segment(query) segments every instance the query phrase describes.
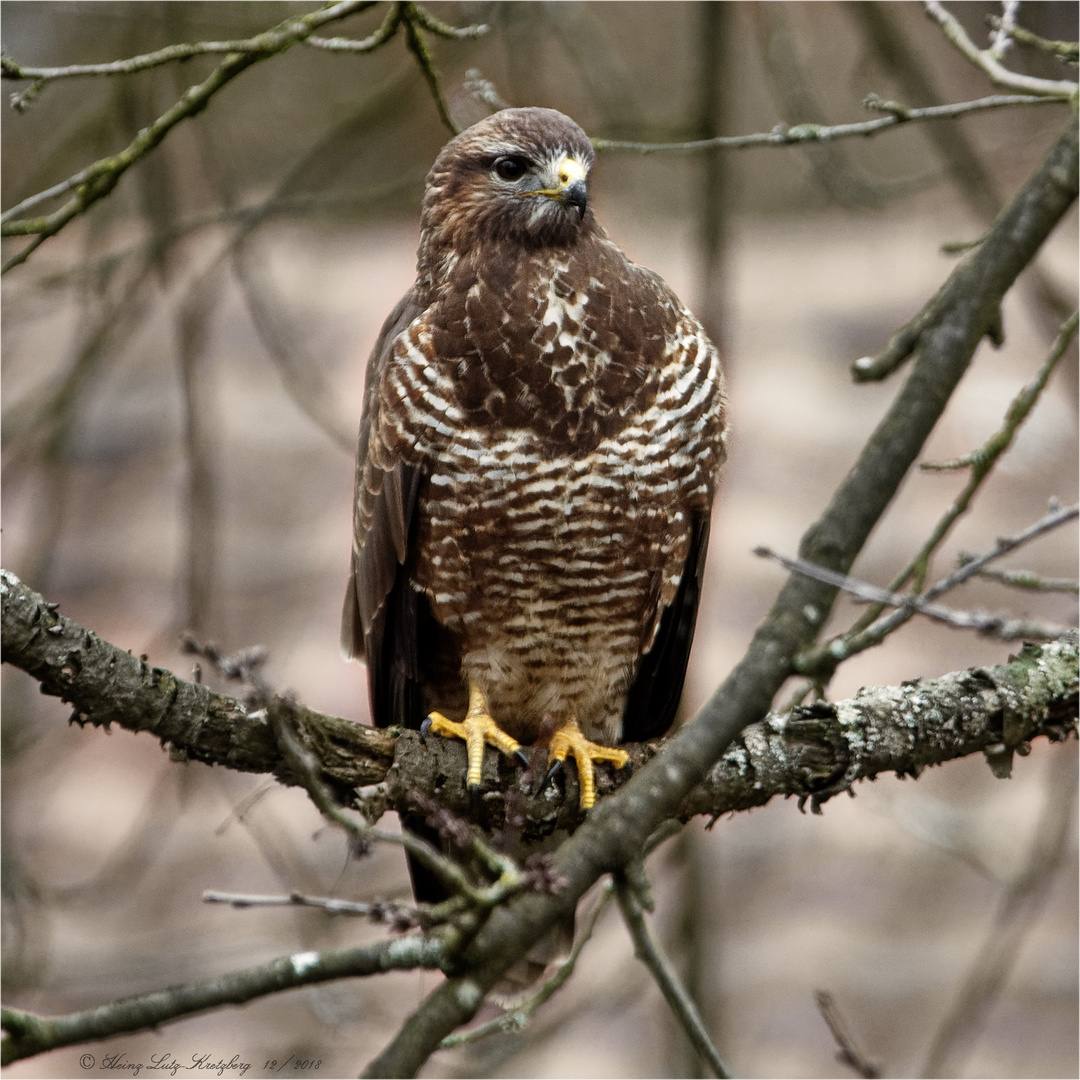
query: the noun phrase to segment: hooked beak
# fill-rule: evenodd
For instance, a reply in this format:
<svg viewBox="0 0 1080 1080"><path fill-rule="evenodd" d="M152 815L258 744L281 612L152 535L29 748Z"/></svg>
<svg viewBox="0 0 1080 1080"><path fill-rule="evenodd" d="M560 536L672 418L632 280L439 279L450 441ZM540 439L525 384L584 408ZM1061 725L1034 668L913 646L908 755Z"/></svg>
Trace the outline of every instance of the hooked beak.
<svg viewBox="0 0 1080 1080"><path fill-rule="evenodd" d="M553 178L556 182L550 187L537 193L562 202L567 203L576 208L580 219L584 217L588 203L588 194L586 182L587 169L575 158L569 155L564 157L557 163Z"/></svg>

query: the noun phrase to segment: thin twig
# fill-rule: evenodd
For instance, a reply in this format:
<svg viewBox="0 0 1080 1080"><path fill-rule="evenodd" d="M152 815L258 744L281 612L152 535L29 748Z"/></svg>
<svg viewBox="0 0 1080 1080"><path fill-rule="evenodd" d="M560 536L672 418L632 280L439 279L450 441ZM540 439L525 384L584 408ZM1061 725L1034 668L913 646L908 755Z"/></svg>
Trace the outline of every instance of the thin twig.
<svg viewBox="0 0 1080 1080"><path fill-rule="evenodd" d="M223 86L249 67L271 55L286 50L314 32L318 27L361 10L371 0L342 0L338 3L303 16L290 18L251 40L257 46L246 52L230 54L205 80L189 88L172 107L143 129L125 149L114 155L100 159L52 188L24 200L0 216L0 235L37 235L36 239L5 263L0 273L21 264L44 239L57 234L72 220L111 192L125 172L146 154L159 145L173 127L186 118L197 114ZM18 217L44 202L73 190L75 195L51 214L35 218Z"/></svg>
<svg viewBox="0 0 1080 1080"><path fill-rule="evenodd" d="M226 677L246 682L255 689L255 701L272 728L282 755L324 818L344 831L358 851L364 851L372 840L400 845L442 881L455 897L463 898L470 906L488 909L523 886L520 873L510 860L502 858L476 841L476 845L489 864L498 866L499 879L487 888L475 886L457 864L421 838L406 830L396 833L381 830L351 816L337 802L320 776L318 758L297 737L294 723L297 705L289 696L275 693L260 672L268 654L264 647L253 646L231 655L222 654L213 644L196 642L189 634L183 642L185 651L205 657ZM451 903L444 911L438 908L438 914L455 913L461 905Z"/></svg>
<svg viewBox="0 0 1080 1080"><path fill-rule="evenodd" d="M225 83L253 64L311 38L317 28L371 6L371 0L343 0L318 11L290 19L244 42L221 42L174 48L108 65L83 65L76 69L26 69L5 58L4 73L9 77L37 78L33 88L35 94L48 76L57 78L75 74L123 74L185 57L184 49L217 53L229 45L243 44L242 50L228 50L225 60L203 82L189 88L173 106L144 129L118 154L103 158L48 189L29 197L0 215L0 236L28 236L34 239L4 264L0 274L24 262L37 247L100 199L110 193L126 170L161 142L178 122L199 112ZM486 32L486 26L451 27L436 19L414 2L394 2L379 30L359 43L344 39L316 39L316 47L338 51L369 52L392 38L400 25L404 24L407 46L414 55L444 123L456 134L434 67L434 61L421 30L452 38L470 38ZM49 201L71 192L76 194L51 214L29 218L20 216Z"/></svg>
<svg viewBox="0 0 1080 1080"><path fill-rule="evenodd" d="M1011 38L1018 44L1035 48L1047 53L1064 62L1076 65L1080 60L1080 42L1047 39L1040 36L1019 26L1013 26ZM999 17L991 15L990 20L992 26L998 26Z"/></svg>
<svg viewBox="0 0 1080 1080"><path fill-rule="evenodd" d="M476 99L487 105L494 111L499 111L511 107L509 103L499 95L497 90L493 83L486 79L478 69L472 68L466 71L464 86L466 90Z"/></svg>
<svg viewBox="0 0 1080 1080"><path fill-rule="evenodd" d="M903 616L889 627L894 630L914 612L959 629L972 629L1003 641L1026 640L1059 640L1072 633L1074 628L1035 620L1010 618L978 612L962 611L929 602L919 595L895 593L859 579L838 573L803 559L786 557L764 546L753 549L755 555L773 560L786 568L839 588L861 601L896 608L898 616Z"/></svg>
<svg viewBox="0 0 1080 1080"><path fill-rule="evenodd" d="M994 18L989 53L995 61L1001 61L1008 50L1012 45L1016 29L1016 25L1019 6L1019 0L1002 0L1002 16Z"/></svg>
<svg viewBox="0 0 1080 1080"><path fill-rule="evenodd" d="M876 1080L882 1075L880 1067L869 1060L857 1050L831 993L825 990L816 990L814 997L819 1011L835 1040L838 1047L837 1060L853 1069L856 1074L866 1080Z"/></svg>
<svg viewBox="0 0 1080 1080"><path fill-rule="evenodd" d="M1046 577L1030 571L995 569L983 569L978 572L977 577L995 580L1010 587L1036 592L1056 592L1076 594L1080 593L1080 581L1075 579ZM977 556L970 553L960 552L958 556L959 565L965 565Z"/></svg>
<svg viewBox="0 0 1080 1080"><path fill-rule="evenodd" d="M643 865L639 862L613 873L617 899L635 947L635 953L653 976L673 1013L697 1052L717 1077L725 1078L733 1075L725 1064L706 1029L696 1005L687 993L674 969L651 934L644 916L644 910L651 910L651 901L648 897Z"/></svg>
<svg viewBox="0 0 1080 1080"><path fill-rule="evenodd" d="M462 27L455 27L440 20L420 5L415 3L408 3L409 17L415 21L420 27L441 37L452 40L464 40L476 38L488 34L490 27L486 24L475 24Z"/></svg>
<svg viewBox="0 0 1080 1080"><path fill-rule="evenodd" d="M700 152L721 149L741 149L759 146L790 146L795 144L875 135L879 132L910 121L951 119L982 110L1058 102L1065 99L1058 97L1039 97L1027 95L996 95L965 102L919 108L902 108L870 121L833 125L804 124L778 125L770 132L739 136L721 136L709 139L664 143L652 143L595 138L591 141L598 152L634 152L645 154L672 152Z"/></svg>
<svg viewBox="0 0 1080 1080"><path fill-rule="evenodd" d="M247 894L205 890L202 899L209 903L228 904L236 908L298 906L318 908L332 915L348 915L366 917L377 923L388 923L395 929L404 930L416 927L420 922L420 916L416 907L393 901L351 901L338 898L313 896L296 892L277 895Z"/></svg>
<svg viewBox="0 0 1080 1080"><path fill-rule="evenodd" d="M1038 521L1013 537L999 538L995 547L988 552L973 559L921 594L899 594L802 559L783 556L764 546L754 549L756 555L774 560L789 569L844 590L862 600L895 608L896 612L873 624L862 637L875 636L877 642L916 613L962 628L976 629L1004 640L1015 640L1026 637L1056 640L1072 632L1072 628L1025 620L1015 620L994 616L957 611L931 602L937 597L955 588L973 576L986 565L1049 531L1077 518L1080 506L1056 507ZM834 658L843 659L852 654L846 651L849 645L846 639L839 639L825 647Z"/></svg>
<svg viewBox="0 0 1080 1080"><path fill-rule="evenodd" d="M396 32L402 20L402 4L394 2L390 6L382 24L371 35L359 41L341 37L325 38L312 36L303 41L304 45L332 52L364 53L372 51L391 39Z"/></svg>
<svg viewBox="0 0 1080 1080"><path fill-rule="evenodd" d="M407 46L414 56L432 96L441 120L454 136L461 130L451 118L434 65L434 59L420 28L429 29L434 21L416 3L403 3L403 20L405 24L406 42Z"/></svg>

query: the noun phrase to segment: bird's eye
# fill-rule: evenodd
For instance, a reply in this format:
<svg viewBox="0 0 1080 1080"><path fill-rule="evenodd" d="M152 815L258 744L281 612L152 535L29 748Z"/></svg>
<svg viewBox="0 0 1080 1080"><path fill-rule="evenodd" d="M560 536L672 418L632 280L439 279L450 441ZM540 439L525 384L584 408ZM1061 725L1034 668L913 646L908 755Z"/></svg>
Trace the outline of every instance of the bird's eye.
<svg viewBox="0 0 1080 1080"><path fill-rule="evenodd" d="M506 181L513 182L524 176L528 168L528 163L526 159L516 156L505 156L497 159L493 165L493 169L497 176Z"/></svg>

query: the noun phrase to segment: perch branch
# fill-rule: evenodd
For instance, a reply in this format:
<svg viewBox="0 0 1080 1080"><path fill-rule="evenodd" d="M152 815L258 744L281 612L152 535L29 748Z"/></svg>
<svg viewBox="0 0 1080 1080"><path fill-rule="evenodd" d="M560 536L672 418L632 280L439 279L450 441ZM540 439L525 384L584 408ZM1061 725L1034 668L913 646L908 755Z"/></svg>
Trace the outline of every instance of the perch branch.
<svg viewBox="0 0 1080 1080"><path fill-rule="evenodd" d="M703 780L669 816L686 820L697 814L717 815L764 804L777 794L821 803L823 791L841 776L849 783L885 772L917 773L927 766L983 750L1002 741L1001 715L1019 717L1013 747L1040 735L1060 738L1075 714L1075 696L1069 680L1069 663L1075 664L1076 643L1067 641L1026 653L1015 663L892 688L865 688L853 701L774 713L748 728ZM76 723L148 732L179 757L251 772L270 773L284 784L301 785L301 778L278 744L264 710L152 667L80 627L6 571L0 571L0 593L3 599L3 659L37 678L44 692L73 703ZM582 823L575 790L569 789L558 810L527 786L519 769L487 758L479 806L465 784L461 747L446 739L421 744L415 732L375 729L294 705L292 734L313 758L308 767L341 799L352 788L384 782L388 806L405 806L409 791L428 790L436 773L447 778L440 790L440 803L448 812L474 819L491 831L506 824L508 790L521 801L526 839L535 839ZM629 746L635 774L658 754L663 742ZM600 777L600 792L613 792L624 776L613 771ZM943 708L954 720L945 731L934 728ZM369 829L364 836L401 842L397 835Z"/></svg>

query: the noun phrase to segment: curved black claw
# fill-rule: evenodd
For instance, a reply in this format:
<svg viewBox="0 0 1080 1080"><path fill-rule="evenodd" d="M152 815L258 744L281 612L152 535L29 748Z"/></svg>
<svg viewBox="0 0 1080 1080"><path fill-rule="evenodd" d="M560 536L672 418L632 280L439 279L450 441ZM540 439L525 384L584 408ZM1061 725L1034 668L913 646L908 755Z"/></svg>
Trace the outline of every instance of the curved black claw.
<svg viewBox="0 0 1080 1080"><path fill-rule="evenodd" d="M536 793L538 795L543 792L563 767L563 761L557 759L552 763L539 786Z"/></svg>
<svg viewBox="0 0 1080 1080"><path fill-rule="evenodd" d="M521 764L527 769L530 767L531 763L529 758L523 749L519 747L514 753L514 755L519 762Z"/></svg>
<svg viewBox="0 0 1080 1080"><path fill-rule="evenodd" d="M421 743L425 743L433 723L432 717L428 716L423 721L419 729L419 736Z"/></svg>
<svg viewBox="0 0 1080 1080"><path fill-rule="evenodd" d="M468 792L470 809L476 811L481 803L481 785L468 785Z"/></svg>

